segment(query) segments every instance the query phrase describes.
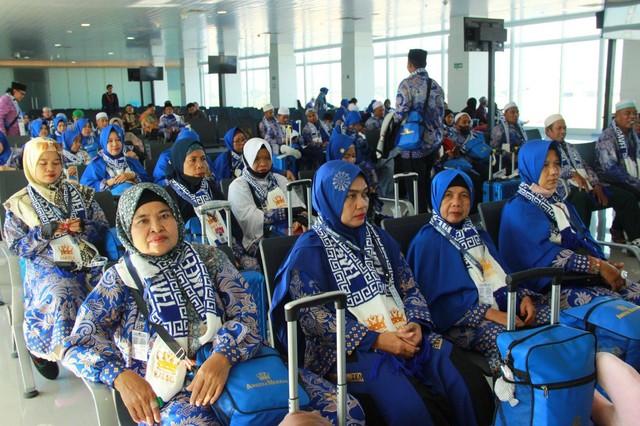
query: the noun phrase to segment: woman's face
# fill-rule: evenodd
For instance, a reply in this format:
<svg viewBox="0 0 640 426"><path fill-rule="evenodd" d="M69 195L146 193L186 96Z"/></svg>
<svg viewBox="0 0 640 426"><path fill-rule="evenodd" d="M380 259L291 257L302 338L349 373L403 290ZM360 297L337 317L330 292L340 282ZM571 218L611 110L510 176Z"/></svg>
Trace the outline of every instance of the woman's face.
<svg viewBox="0 0 640 426"><path fill-rule="evenodd" d="M445 122L447 126L452 126L454 122L454 114L452 113L450 113L445 116Z"/></svg>
<svg viewBox="0 0 640 426"><path fill-rule="evenodd" d="M508 109L508 110L504 112L505 120L510 124L516 124L519 117L519 109L516 107L512 107Z"/></svg>
<svg viewBox="0 0 640 426"><path fill-rule="evenodd" d="M60 157L56 151L45 151L40 157L36 165L36 169L34 174L37 181L45 185L51 184L57 181L62 172L62 162Z"/></svg>
<svg viewBox="0 0 640 426"><path fill-rule="evenodd" d="M348 191L343 207L341 217L342 224L351 228L356 228L362 226L365 222L369 202L368 187L364 178L359 174L354 180Z"/></svg>
<svg viewBox="0 0 640 426"><path fill-rule="evenodd" d="M539 178L538 185L543 188L550 191L554 191L556 190L560 172L560 160L557 153L555 149L550 149L548 152Z"/></svg>
<svg viewBox="0 0 640 426"><path fill-rule="evenodd" d="M257 173L265 173L269 171L272 166L272 162L271 158L267 149L263 147L259 150L257 155L252 165L252 169Z"/></svg>
<svg viewBox="0 0 640 426"><path fill-rule="evenodd" d="M345 161L356 164L355 163L356 159L356 153L355 146L351 145L343 157L343 161Z"/></svg>
<svg viewBox="0 0 640 426"><path fill-rule="evenodd" d="M131 230L132 242L135 248L145 255L160 256L166 254L176 246L178 241L178 224L170 209L166 203L159 201L154 201L145 204L138 208L134 214Z"/></svg>
<svg viewBox="0 0 640 426"><path fill-rule="evenodd" d="M71 145L71 150L73 153L77 153L80 149L81 147L81 143L82 139L80 135L78 135L74 140L72 146Z"/></svg>
<svg viewBox="0 0 640 426"><path fill-rule="evenodd" d="M41 126L39 133L39 136L42 137L48 137L49 133L48 127L46 123L43 123Z"/></svg>
<svg viewBox="0 0 640 426"><path fill-rule="evenodd" d="M57 125L57 129L58 133L62 133L67 130L67 124L63 121L59 121Z"/></svg>
<svg viewBox="0 0 640 426"><path fill-rule="evenodd" d="M119 136L115 131L111 131L108 139L107 146L107 150L110 155L114 157L119 155L122 150L122 143Z"/></svg>
<svg viewBox="0 0 640 426"><path fill-rule="evenodd" d="M469 189L465 187L455 186L447 188L442 200L440 207L440 213L441 217L451 224L454 225L459 223L468 217L471 207L471 197Z"/></svg>
<svg viewBox="0 0 640 426"><path fill-rule="evenodd" d="M236 153L241 154L242 154L244 146L247 141L246 136L241 132L237 132L234 134L233 143L233 148Z"/></svg>
<svg viewBox="0 0 640 426"><path fill-rule="evenodd" d="M82 136L87 137L89 137L91 134L92 130L91 123L89 122L87 122L84 127L83 127L81 132Z"/></svg>
<svg viewBox="0 0 640 426"><path fill-rule="evenodd" d="M201 178L205 177L208 167L206 160L206 156L204 150L195 150L186 156L184 161L183 168L183 173L187 176Z"/></svg>

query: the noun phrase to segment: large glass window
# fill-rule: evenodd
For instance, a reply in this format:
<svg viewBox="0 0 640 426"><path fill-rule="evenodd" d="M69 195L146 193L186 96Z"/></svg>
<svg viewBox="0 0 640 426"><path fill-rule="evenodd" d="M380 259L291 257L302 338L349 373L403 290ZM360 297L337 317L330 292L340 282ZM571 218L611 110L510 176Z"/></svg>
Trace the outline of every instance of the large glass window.
<svg viewBox="0 0 640 426"><path fill-rule="evenodd" d="M264 105L269 102L270 97L269 72L269 60L268 56L260 56L238 60L241 74L242 107L253 107L260 108Z"/></svg>
<svg viewBox="0 0 640 426"><path fill-rule="evenodd" d="M335 106L339 106L342 92L341 79L341 49L338 47L329 47L331 48L296 51L297 80L298 86L299 99L304 106L312 97L314 98L318 95L320 87L325 87L329 88L329 92L327 96L327 101Z"/></svg>

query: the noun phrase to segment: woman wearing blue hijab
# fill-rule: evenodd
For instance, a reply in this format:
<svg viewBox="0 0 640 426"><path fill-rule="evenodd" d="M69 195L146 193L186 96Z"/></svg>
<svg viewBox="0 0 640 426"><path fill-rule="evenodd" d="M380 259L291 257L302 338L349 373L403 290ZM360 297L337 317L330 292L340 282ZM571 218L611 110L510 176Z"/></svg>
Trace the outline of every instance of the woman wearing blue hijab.
<svg viewBox="0 0 640 426"><path fill-rule="evenodd" d="M89 119L85 118L80 118L74 123L75 130L82 134L82 146L84 150L88 153L91 159L95 158L98 154L98 150L100 149L100 144L95 140L93 131L91 123Z"/></svg>
<svg viewBox="0 0 640 426"><path fill-rule="evenodd" d="M63 116L57 116L53 121L52 126L50 130L50 138L56 140L61 143L63 142L60 138L67 129L68 124L67 119Z"/></svg>
<svg viewBox="0 0 640 426"><path fill-rule="evenodd" d="M31 138L36 138L40 137L47 138L49 137L49 132L47 124L41 119L36 119L30 123L30 132Z"/></svg>
<svg viewBox="0 0 640 426"><path fill-rule="evenodd" d="M227 178L234 178L240 176L244 167L242 154L244 145L247 140L246 134L238 127L233 127L226 132L224 138L224 143L228 150L227 152L219 155L214 162L214 166L213 170L216 176L221 180Z"/></svg>
<svg viewBox="0 0 640 426"><path fill-rule="evenodd" d="M74 129L69 129L71 130L64 131L58 140L63 146L63 162L66 176L77 181L78 179L77 166L82 165L88 165L91 160L87 152L81 149L82 145L81 142L82 138L81 134Z"/></svg>
<svg viewBox="0 0 640 426"><path fill-rule="evenodd" d="M14 153L5 135L0 132L0 171L5 170L15 170L20 164L21 151Z"/></svg>
<svg viewBox="0 0 640 426"><path fill-rule="evenodd" d="M348 391L359 397L364 406L368 425L380 422L388 425L431 424L490 424L492 415L492 397L486 381L475 367L468 368L467 362L451 344L435 333L428 307L396 242L384 231L368 223L366 216L368 204L368 185L362 172L356 165L343 161L330 161L319 168L314 179L313 204L319 215L311 230L301 235L276 277L276 286L270 312L277 335L286 347L286 324L283 317L283 306L288 301L327 291L342 290L347 294L346 342L348 355L347 373L359 378L348 382ZM329 306L304 310L300 321L305 337L306 346L304 366L323 376L335 373L335 311ZM375 408L366 404L370 401L375 404Z"/></svg>
<svg viewBox="0 0 640 426"><path fill-rule="evenodd" d="M560 169L560 158L557 143L552 141L534 140L523 145L519 152L518 164L522 181L515 196L504 207L501 220L499 248L501 254L511 269L517 271L535 267L563 267L566 272L582 274L584 279L572 279L563 283L561 304L563 308L581 305L591 302L593 298L600 296L621 297L636 304L640 304L640 285L625 279L621 270L624 264L608 262L599 244L595 241L571 204L561 199L556 192ZM527 284L529 289L539 292L547 292L549 279L540 279Z"/></svg>
<svg viewBox="0 0 640 426"><path fill-rule="evenodd" d="M408 251L407 260L415 275L416 282L431 308L432 318L439 332L444 333L463 349L478 351L487 357L492 369L496 370L500 366L496 342L497 336L506 329L506 290L505 279L510 270L502 260L488 234L483 230L478 230L469 218L474 196L472 180L464 172L457 170L445 170L435 175L431 185L431 204L434 208L433 215L429 223L423 227L413 239ZM520 318L516 318L517 326L540 325L549 321L549 308L543 304L539 306L533 303L540 301L541 296L529 290L518 289L518 298Z"/></svg>
<svg viewBox="0 0 640 426"><path fill-rule="evenodd" d="M114 195L121 195L125 190L133 185L142 181L151 183L151 179L138 160L125 156L123 146L124 135L122 129L118 126L108 125L101 131L100 138L100 144L102 148L97 157L93 159L81 177L81 184L94 188L97 191L109 191Z"/></svg>

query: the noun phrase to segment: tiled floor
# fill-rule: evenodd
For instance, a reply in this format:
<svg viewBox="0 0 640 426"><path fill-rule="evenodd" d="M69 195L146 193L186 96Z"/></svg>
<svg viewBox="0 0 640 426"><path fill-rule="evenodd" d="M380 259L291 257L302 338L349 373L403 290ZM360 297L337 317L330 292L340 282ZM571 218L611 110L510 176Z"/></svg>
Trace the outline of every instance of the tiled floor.
<svg viewBox="0 0 640 426"><path fill-rule="evenodd" d="M19 365L17 359L11 358L11 343L9 323L6 306L0 308L0 426L93 426L98 424L91 396L82 382L71 374L63 369L59 378L53 382L43 378L36 372L34 376L40 395L32 399L23 399L22 394L22 385L20 381ZM621 261L626 263L626 269L632 279L640 279L640 266L636 260L614 249L612 256L615 261ZM4 259L0 259L0 299L8 303L10 298L7 266ZM598 221L594 215L592 226L592 231L596 236ZM609 209L606 216L607 224L603 229L608 229L611 219L611 210Z"/></svg>

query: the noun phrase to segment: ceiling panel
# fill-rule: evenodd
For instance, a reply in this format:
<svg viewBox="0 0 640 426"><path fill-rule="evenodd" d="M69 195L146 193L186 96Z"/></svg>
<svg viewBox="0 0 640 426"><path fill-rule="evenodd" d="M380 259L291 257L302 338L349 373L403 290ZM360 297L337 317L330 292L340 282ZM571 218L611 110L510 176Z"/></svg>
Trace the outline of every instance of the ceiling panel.
<svg viewBox="0 0 640 426"><path fill-rule="evenodd" d="M167 63L178 62L182 54L182 27L198 26L202 34L195 46L185 46L186 49L201 49L205 52L222 51L223 36L228 35L227 44L237 38L238 54L245 56L268 54L270 42L293 43L295 50L341 44L343 31L369 31L374 39L403 36L448 30L450 15L481 15L508 20L526 20L601 10L604 2L596 0L450 0L437 1L423 0L207 0L177 1L167 0L133 0L85 1L69 0L45 1L3 0L3 12L0 21L0 66L35 63L51 66L69 65L70 62L120 66L124 63L152 63L150 44L157 44Z"/></svg>

